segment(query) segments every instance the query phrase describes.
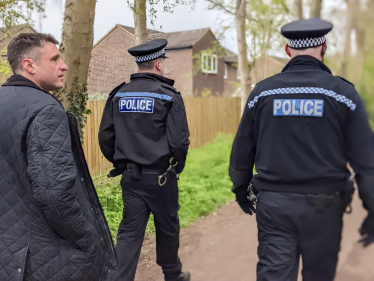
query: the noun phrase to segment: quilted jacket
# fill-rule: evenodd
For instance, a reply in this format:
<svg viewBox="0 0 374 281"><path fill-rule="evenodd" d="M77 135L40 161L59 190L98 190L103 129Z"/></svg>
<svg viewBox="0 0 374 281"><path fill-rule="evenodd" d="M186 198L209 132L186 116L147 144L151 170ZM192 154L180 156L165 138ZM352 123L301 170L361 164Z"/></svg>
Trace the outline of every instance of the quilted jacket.
<svg viewBox="0 0 374 281"><path fill-rule="evenodd" d="M112 270L117 267L112 238L88 170L80 142L76 118L72 115L67 113L55 98L24 77L13 75L0 89L0 280L31 281L88 280L86 281L105 280Z"/></svg>

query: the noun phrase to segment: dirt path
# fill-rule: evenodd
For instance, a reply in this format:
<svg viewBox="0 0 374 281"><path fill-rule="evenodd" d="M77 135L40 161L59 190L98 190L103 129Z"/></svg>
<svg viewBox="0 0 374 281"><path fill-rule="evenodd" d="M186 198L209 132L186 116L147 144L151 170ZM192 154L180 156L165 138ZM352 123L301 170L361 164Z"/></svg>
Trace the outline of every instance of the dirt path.
<svg viewBox="0 0 374 281"><path fill-rule="evenodd" d="M257 245L257 230L255 217L244 214L235 203L229 203L212 215L201 219L193 226L181 231L180 248L179 254L184 268L191 272L193 281L256 281ZM350 216L345 214L342 247L339 258L338 272L335 281L374 281L374 245L364 249L357 243L359 235L357 230L366 214L362 207L359 199L355 198L353 204L354 211ZM155 262L155 253L154 236L145 241L140 259L136 281L163 281L162 272Z"/></svg>

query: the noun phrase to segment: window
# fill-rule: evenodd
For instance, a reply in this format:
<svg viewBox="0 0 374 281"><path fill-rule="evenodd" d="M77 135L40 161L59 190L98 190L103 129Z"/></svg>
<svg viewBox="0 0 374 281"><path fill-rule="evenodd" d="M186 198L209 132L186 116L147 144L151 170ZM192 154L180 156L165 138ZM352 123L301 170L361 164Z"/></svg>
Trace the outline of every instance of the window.
<svg viewBox="0 0 374 281"><path fill-rule="evenodd" d="M203 73L217 74L217 66L218 62L217 55L204 53L202 55L202 64L201 69Z"/></svg>
<svg viewBox="0 0 374 281"><path fill-rule="evenodd" d="M222 78L227 79L228 78L227 65L225 62L224 67L224 77Z"/></svg>

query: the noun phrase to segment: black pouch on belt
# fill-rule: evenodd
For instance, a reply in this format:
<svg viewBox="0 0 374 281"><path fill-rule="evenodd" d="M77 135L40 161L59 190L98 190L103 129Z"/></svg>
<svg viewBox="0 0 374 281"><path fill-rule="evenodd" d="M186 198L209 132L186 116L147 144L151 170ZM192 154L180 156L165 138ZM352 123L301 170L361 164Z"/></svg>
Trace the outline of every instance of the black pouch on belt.
<svg viewBox="0 0 374 281"><path fill-rule="evenodd" d="M342 212L348 213L348 214L352 212L351 202L355 191L354 182L353 180L349 179L346 183L345 188L342 194L341 195L341 200Z"/></svg>
<svg viewBox="0 0 374 281"><path fill-rule="evenodd" d="M124 179L128 181L139 181L141 178L140 167L136 164L132 162L130 162L126 164L126 168L123 174Z"/></svg>
<svg viewBox="0 0 374 281"><path fill-rule="evenodd" d="M307 194L306 198L308 205L313 206L317 212L321 211L333 205L338 200L339 200L338 196L333 194L329 195L330 194L316 194L318 195L312 194Z"/></svg>

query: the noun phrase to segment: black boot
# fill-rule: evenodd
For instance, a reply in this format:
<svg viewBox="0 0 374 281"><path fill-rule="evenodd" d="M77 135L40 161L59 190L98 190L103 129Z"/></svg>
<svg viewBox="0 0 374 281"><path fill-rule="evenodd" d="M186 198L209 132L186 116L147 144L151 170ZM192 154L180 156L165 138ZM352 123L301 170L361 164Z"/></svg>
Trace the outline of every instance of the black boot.
<svg viewBox="0 0 374 281"><path fill-rule="evenodd" d="M183 270L177 279L177 281L190 281L191 277L191 274L187 271L184 272Z"/></svg>

